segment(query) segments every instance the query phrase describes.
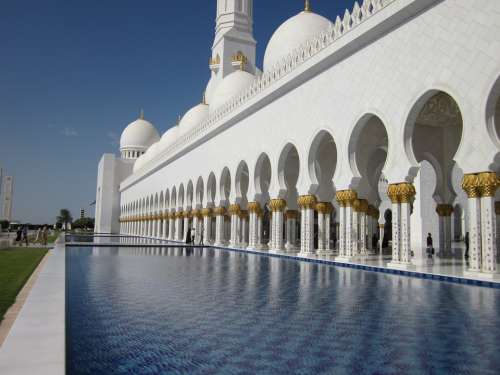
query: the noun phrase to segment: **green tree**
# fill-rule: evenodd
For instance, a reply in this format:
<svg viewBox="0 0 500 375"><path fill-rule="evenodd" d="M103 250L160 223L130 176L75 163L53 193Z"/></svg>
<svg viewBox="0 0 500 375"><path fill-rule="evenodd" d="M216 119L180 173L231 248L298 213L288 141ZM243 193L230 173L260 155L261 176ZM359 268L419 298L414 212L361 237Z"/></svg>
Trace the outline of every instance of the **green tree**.
<svg viewBox="0 0 500 375"><path fill-rule="evenodd" d="M95 220L92 218L84 217L73 222L72 227L74 229L93 230L95 224Z"/></svg>
<svg viewBox="0 0 500 375"><path fill-rule="evenodd" d="M63 225L64 225L65 230L67 230L68 224L71 223L72 223L73 219L69 210L67 209L61 209L58 217L57 218L57 223Z"/></svg>

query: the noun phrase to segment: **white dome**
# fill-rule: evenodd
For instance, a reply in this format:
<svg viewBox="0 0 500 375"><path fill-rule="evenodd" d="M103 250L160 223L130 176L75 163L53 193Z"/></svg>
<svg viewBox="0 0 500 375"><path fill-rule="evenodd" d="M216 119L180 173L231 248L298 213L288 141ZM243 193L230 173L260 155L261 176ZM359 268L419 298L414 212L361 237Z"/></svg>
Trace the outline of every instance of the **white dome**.
<svg viewBox="0 0 500 375"><path fill-rule="evenodd" d="M138 158L137 159L134 164L133 168L133 172L135 173L140 169L143 167L146 162L145 153Z"/></svg>
<svg viewBox="0 0 500 375"><path fill-rule="evenodd" d="M219 81L216 77L215 75L210 78L210 79L206 87L205 92L205 103L210 104L214 96L214 93L218 85Z"/></svg>
<svg viewBox="0 0 500 375"><path fill-rule="evenodd" d="M217 86L212 99L210 103L210 112L213 112L231 99L239 94L247 88L254 82L255 78L253 75L247 72L238 70L230 74L223 79Z"/></svg>
<svg viewBox="0 0 500 375"><path fill-rule="evenodd" d="M137 120L129 124L122 133L120 140L120 150L130 149L142 151L146 151L151 145L160 140L160 136L158 132L154 126L149 122L143 119L137 119Z"/></svg>
<svg viewBox="0 0 500 375"><path fill-rule="evenodd" d="M174 126L166 131L163 135L160 142L161 148L164 149L176 142L179 132L179 126Z"/></svg>
<svg viewBox="0 0 500 375"><path fill-rule="evenodd" d="M179 125L181 135L188 133L192 129L205 120L208 116L209 108L207 104L202 103L190 109L182 118Z"/></svg>
<svg viewBox="0 0 500 375"><path fill-rule="evenodd" d="M327 18L309 11L304 11L300 13L284 22L274 33L267 46L264 58L264 72L269 71L280 61L285 58L297 48L322 32L328 29L332 24Z"/></svg>

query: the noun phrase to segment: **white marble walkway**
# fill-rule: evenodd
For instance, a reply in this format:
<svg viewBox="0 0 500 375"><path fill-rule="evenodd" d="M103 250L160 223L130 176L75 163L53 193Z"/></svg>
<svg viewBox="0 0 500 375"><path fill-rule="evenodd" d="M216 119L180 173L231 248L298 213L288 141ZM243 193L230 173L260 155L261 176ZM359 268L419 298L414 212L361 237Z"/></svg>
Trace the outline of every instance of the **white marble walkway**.
<svg viewBox="0 0 500 375"><path fill-rule="evenodd" d="M26 301L0 350L0 375L52 375L65 374L65 255L64 246L58 246L54 249L50 250L48 258L35 283Z"/></svg>

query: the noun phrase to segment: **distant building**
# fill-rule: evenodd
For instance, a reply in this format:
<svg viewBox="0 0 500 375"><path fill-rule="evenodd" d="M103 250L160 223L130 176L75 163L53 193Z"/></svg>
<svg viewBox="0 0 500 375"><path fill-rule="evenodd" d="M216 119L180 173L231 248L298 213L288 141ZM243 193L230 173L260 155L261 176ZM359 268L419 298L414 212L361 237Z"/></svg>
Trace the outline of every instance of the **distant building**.
<svg viewBox="0 0 500 375"><path fill-rule="evenodd" d="M81 209L80 212L80 217L82 220L85 216L85 209Z"/></svg>
<svg viewBox="0 0 500 375"><path fill-rule="evenodd" d="M12 219L12 210L13 188L13 179L12 175L3 177L2 190L2 207L1 216L2 220L6 220L11 221Z"/></svg>

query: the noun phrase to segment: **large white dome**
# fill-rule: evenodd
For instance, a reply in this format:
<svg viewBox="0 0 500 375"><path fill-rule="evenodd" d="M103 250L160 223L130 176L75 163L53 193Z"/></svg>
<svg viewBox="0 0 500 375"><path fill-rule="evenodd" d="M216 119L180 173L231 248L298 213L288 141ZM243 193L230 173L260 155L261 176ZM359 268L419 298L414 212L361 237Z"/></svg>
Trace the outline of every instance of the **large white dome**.
<svg viewBox="0 0 500 375"><path fill-rule="evenodd" d="M179 134L179 126L173 126L173 127L167 130L163 135L160 142L161 148L162 149L164 149L176 142L177 139Z"/></svg>
<svg viewBox="0 0 500 375"><path fill-rule="evenodd" d="M230 74L223 79L217 86L210 103L210 112L213 112L231 99L239 94L247 88L254 82L255 78L252 74L244 71L239 70Z"/></svg>
<svg viewBox="0 0 500 375"><path fill-rule="evenodd" d="M194 107L189 110L182 118L179 124L180 131L180 135L186 134L192 129L202 122L208 117L209 111L209 107L206 103L201 103Z"/></svg>
<svg viewBox="0 0 500 375"><path fill-rule="evenodd" d="M310 11L304 11L300 13L284 22L274 33L267 46L264 58L264 65L263 67L265 72L270 70L284 58L285 58L297 48L322 32L328 29L333 24L326 18Z"/></svg>
<svg viewBox="0 0 500 375"><path fill-rule="evenodd" d="M219 81L215 75L212 75L206 87L205 92L205 101L207 104L211 104L211 102L214 96L214 93L216 89L219 82Z"/></svg>
<svg viewBox="0 0 500 375"><path fill-rule="evenodd" d="M153 143L160 141L160 136L156 128L149 122L141 118L128 125L122 133L120 140L120 150L135 150L145 152Z"/></svg>

